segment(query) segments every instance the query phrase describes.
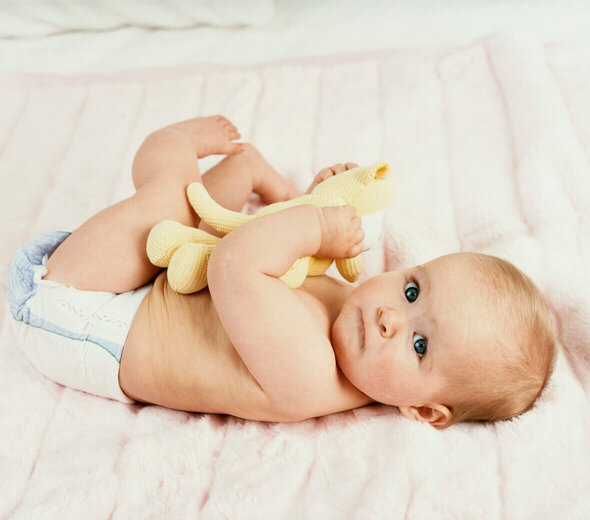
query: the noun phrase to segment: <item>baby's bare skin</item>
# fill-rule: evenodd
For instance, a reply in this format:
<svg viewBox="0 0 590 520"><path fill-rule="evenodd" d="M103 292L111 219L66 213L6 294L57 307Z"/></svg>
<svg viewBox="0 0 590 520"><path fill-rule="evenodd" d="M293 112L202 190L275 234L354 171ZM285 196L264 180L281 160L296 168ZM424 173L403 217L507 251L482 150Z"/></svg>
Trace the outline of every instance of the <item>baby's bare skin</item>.
<svg viewBox="0 0 590 520"><path fill-rule="evenodd" d="M134 195L98 213L73 232L48 259L45 278L90 291L126 292L154 280L153 286L139 307L125 343L119 371L121 390L136 400L188 411L230 414L249 419L273 421L290 421L324 415L365 405L373 401L358 390L337 370L336 377L311 390L322 398L315 409L309 409L306 417L294 414L289 404L272 401L256 381L225 333L208 288L189 296L176 293L167 285L166 272L150 263L144 250L149 230L161 220L172 219L190 226L197 226L213 234L218 233L200 220L188 202L185 189L192 182L202 182L214 200L229 209L239 212L252 193L258 193L265 204L288 200L298 195L297 190L272 167L251 144L231 142L240 137L234 125L221 115L184 121L154 132L148 136L136 154L132 175L137 191ZM352 286L325 276L308 278L301 287L292 291L308 310L308 322L299 323L302 328L320 327L329 350L320 357L336 366L329 340L331 328ZM197 159L212 154L230 154L201 177ZM350 167L339 164L332 167L332 175ZM88 255L88 247L97 247L101 255Z"/></svg>
<svg viewBox="0 0 590 520"><path fill-rule="evenodd" d="M255 380L230 341L220 321L208 288L190 295L178 294L171 290L163 272L156 279L153 287L139 309L132 326L124 348L120 371L120 383L124 392L134 399L178 409L201 412L226 413L249 419L276 421L300 420L290 413L286 402L284 407L271 402ZM331 327L346 296L352 288L347 284L323 276L308 279L301 288L294 290L300 300L309 308L311 319L318 322L329 340ZM269 203L290 199L297 195L296 190L279 175L253 146L246 157L253 183L264 202ZM354 408L372 401L348 384L342 393L339 386L333 393L337 398L326 402L313 416ZM227 191L232 188L222 170L209 172L202 177L205 184L206 175L217 176L206 187L215 199L216 188ZM346 165L334 165L332 175L354 166L354 162ZM318 392L330 393L328 388L317 388ZM314 325L302 323L302 327Z"/></svg>
<svg viewBox="0 0 590 520"><path fill-rule="evenodd" d="M188 226L198 227L219 237L218 232L199 219L186 196L186 187L193 182L202 182L214 199L221 205L239 212L252 193L258 193L267 200L283 200L293 194L294 187L268 164L250 143L231 143L241 136L232 124L220 115L190 120L163 128L148 135L135 156L132 169L132 178L137 191L133 196L110 206L93 216L73 232L48 259L46 279L58 281L82 290L107 291L120 293L135 289L152 280L162 269L150 263L145 250L147 237L152 227L162 220L171 219ZM211 154L233 152L201 177L198 160ZM88 255L88 245L100 249L101 255Z"/></svg>
<svg viewBox="0 0 590 520"><path fill-rule="evenodd" d="M432 401L431 396L441 389L460 392L445 379L448 368L468 361L485 363L495 352L483 346L496 344L493 319L482 305L481 288L469 275L468 253L443 256L418 267L384 273L355 287L327 276L308 277L301 287L290 290L307 312L297 325L298 329L319 329L316 355L328 373L335 366L335 376L304 390L317 397L304 414L296 414L289 404L271 400L255 379L227 335L208 288L188 296L173 292L167 284L166 273L150 263L144 248L151 227L165 218L218 233L197 218L185 195L187 184L201 181L215 201L227 208L239 212L252 193L258 193L266 204L297 197L296 188L283 178L251 144L231 142L240 137L234 125L221 115L179 122L149 135L138 151L133 164L133 180L138 193L96 214L71 234L48 259L45 277L83 290L121 293L154 281L153 287L139 307L124 347L118 379L124 392L136 400L188 411L228 414L249 419L272 421L293 421L356 408L376 401L398 407L405 416L443 429L451 413L445 403ZM197 158L217 153L230 154L201 177ZM357 165L353 163L338 164L320 171L307 192L324 179ZM274 298L272 306L294 306L295 300ZM89 246L101 251L101 255L88 255ZM306 359L313 359L312 349Z"/></svg>
<svg viewBox="0 0 590 520"><path fill-rule="evenodd" d="M154 285L138 311L124 348L120 371L120 381L123 391L133 399L188 411L227 414L253 420L289 422L309 418L293 415L288 403L273 403L260 387L230 341L219 318L208 288L190 295L172 292L163 273L157 277ZM308 278L299 289L291 289L310 312L310 323L300 323L301 327L320 327L329 346L330 331L341 307L351 289L349 285L326 276ZM315 417L363 406L374 401L348 383L346 392L339 385L333 392L328 383L314 390L320 395L337 395L310 413L308 417ZM274 301L273 305L281 305L281 301ZM344 383L345 378L339 373Z"/></svg>

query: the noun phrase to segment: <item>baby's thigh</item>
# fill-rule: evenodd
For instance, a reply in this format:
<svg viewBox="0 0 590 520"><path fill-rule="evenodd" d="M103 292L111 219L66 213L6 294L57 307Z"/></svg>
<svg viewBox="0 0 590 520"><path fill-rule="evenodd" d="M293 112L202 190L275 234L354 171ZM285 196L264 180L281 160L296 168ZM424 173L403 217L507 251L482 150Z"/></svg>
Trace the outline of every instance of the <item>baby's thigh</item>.
<svg viewBox="0 0 590 520"><path fill-rule="evenodd" d="M152 280L162 269L154 265L150 262L146 252L147 237L152 227L163 220L172 219L186 225L198 227L199 219L189 203L185 191L189 184L175 179L157 179L146 184L131 197L115 204L99 212L74 231L56 250L46 262L47 273L44 278L89 291L107 291L117 293L123 293L137 288Z"/></svg>

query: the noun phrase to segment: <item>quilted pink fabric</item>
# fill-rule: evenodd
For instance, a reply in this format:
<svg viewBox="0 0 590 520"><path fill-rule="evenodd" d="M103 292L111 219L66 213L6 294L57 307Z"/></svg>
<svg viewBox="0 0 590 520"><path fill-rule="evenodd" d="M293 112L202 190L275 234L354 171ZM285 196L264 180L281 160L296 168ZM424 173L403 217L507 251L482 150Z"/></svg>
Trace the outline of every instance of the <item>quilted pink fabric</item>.
<svg viewBox="0 0 590 520"><path fill-rule="evenodd" d="M542 45L526 38L498 35L466 47L425 51L397 51L272 63L251 67L211 66L74 78L0 74L0 175L1 181L0 312L3 317L0 340L0 518L51 518L323 518L590 518L590 283L590 55L583 44ZM178 412L155 406L126 405L62 387L39 374L17 347L6 302L6 271L13 254L27 240L44 232L74 228L107 205L132 195L130 162L145 136L155 129L196 115L225 114L277 169L303 190L320 168L336 162L389 160L399 185L396 198L377 224L381 246L364 254L364 271L359 283L380 272L420 263L449 252L474 251L505 257L531 276L548 299L559 330L560 355L552 381L533 409L512 421L485 425L460 424L442 432L402 417L396 408L378 405L297 423L251 422L227 416ZM210 156L202 161L203 170L222 158Z"/></svg>

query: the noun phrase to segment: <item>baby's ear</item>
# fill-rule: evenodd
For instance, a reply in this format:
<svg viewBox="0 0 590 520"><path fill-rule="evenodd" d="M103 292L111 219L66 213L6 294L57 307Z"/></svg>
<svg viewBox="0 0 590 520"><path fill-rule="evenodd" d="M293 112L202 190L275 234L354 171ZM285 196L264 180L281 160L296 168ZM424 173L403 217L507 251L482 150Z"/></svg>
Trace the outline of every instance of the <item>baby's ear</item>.
<svg viewBox="0 0 590 520"><path fill-rule="evenodd" d="M430 404L418 407L412 406L402 406L398 407L403 416L411 420L415 420L421 422L428 422L430 425L439 430L445 429L452 416L451 411L446 406L435 403L428 403Z"/></svg>

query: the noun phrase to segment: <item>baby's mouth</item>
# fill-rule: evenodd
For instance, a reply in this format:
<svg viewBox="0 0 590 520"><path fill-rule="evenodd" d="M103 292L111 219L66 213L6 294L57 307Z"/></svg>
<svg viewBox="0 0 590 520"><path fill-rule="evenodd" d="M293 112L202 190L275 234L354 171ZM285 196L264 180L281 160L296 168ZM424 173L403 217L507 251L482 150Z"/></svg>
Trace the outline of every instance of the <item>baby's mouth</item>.
<svg viewBox="0 0 590 520"><path fill-rule="evenodd" d="M359 319L361 327L361 350L364 350L365 346L366 335L365 330L365 326L362 311L361 312L359 308Z"/></svg>

